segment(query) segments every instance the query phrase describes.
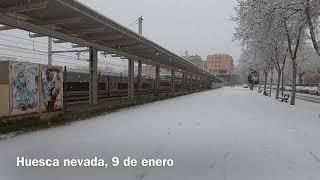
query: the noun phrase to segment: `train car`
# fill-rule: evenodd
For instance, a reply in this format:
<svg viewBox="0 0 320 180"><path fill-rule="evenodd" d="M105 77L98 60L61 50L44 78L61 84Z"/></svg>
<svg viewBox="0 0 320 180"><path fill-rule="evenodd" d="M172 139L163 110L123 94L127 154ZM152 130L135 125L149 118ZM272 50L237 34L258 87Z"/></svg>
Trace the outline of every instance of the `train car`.
<svg viewBox="0 0 320 180"><path fill-rule="evenodd" d="M89 73L73 72L67 72L66 76L65 89L66 91L65 98L67 102L88 101L89 99ZM123 76L103 75L99 75L98 80L99 91L98 96L99 99L112 98L126 97L128 94L128 78ZM142 95L152 94L156 93L155 92L155 80L150 78L142 78ZM164 93L168 94L171 90L171 86L170 81L166 80L160 80L160 93ZM137 79L135 79L135 83L134 87L136 96L138 94L137 90L138 88ZM179 89L179 84L178 87Z"/></svg>

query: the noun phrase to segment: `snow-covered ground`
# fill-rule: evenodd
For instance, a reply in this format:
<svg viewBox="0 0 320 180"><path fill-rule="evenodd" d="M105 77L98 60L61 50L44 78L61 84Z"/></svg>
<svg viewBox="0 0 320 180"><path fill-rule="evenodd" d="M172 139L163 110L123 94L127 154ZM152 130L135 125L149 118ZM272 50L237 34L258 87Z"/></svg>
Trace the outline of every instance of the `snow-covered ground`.
<svg viewBox="0 0 320 180"><path fill-rule="evenodd" d="M297 106L293 107L248 90L240 88L224 88L216 90L191 95L131 108L89 120L73 123L67 126L40 131L0 141L0 180L86 180L90 179L131 180L216 180L320 180L320 105L298 100ZM23 156L27 158L91 158L96 156L109 160L114 156L121 158L130 157L137 159L150 158L170 158L174 160L176 166L169 168L144 168L140 167L130 168L125 167L111 168L15 168L17 156Z"/></svg>

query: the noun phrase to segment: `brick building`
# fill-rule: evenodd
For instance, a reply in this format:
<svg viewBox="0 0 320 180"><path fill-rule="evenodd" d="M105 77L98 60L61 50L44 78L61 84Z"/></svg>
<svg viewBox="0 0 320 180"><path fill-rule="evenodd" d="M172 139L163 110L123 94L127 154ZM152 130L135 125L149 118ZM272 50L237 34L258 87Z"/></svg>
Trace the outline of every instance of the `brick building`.
<svg viewBox="0 0 320 180"><path fill-rule="evenodd" d="M213 55L209 55L207 58L207 68L209 72L215 75L231 75L233 70L234 70L234 62L233 57L227 54L215 54Z"/></svg>

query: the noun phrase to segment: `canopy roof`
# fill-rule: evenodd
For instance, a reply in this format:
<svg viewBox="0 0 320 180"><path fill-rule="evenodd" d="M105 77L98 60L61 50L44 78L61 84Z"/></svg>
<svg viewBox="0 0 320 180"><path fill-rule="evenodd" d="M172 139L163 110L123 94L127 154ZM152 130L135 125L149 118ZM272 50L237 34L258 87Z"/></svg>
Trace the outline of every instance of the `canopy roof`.
<svg viewBox="0 0 320 180"><path fill-rule="evenodd" d="M178 71L206 77L219 83L221 80L207 71L153 42L108 18L98 13L75 0L0 0L0 23L17 28L60 39L60 42L70 42L78 45L78 47L92 47L112 55L135 60L141 60L147 64L155 64L170 68L174 68ZM0 27L4 29L9 27Z"/></svg>

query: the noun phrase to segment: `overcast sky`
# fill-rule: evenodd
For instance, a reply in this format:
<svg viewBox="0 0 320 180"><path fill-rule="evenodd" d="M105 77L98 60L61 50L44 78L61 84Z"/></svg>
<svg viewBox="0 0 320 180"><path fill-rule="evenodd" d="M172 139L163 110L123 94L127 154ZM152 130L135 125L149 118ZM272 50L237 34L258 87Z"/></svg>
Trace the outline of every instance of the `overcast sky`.
<svg viewBox="0 0 320 180"><path fill-rule="evenodd" d="M110 18L125 26L129 26L133 22L140 16L144 17L143 28L143 34L150 39L159 44L171 50L179 55L183 55L184 51L189 50L189 54L197 53L205 59L209 54L220 53L227 53L233 56L235 60L239 57L241 47L236 43L232 42L232 38L235 24L230 19L233 14L233 10L236 0L78 0L81 2ZM132 27L132 29L137 30L138 26Z"/></svg>

